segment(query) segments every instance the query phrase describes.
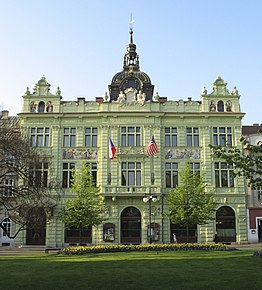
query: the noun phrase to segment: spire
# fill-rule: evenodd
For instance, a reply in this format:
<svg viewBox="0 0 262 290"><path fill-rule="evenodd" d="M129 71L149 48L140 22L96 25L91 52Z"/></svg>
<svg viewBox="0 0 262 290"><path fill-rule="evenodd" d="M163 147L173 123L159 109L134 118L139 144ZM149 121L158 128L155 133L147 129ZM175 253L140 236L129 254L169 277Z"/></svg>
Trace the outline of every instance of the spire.
<svg viewBox="0 0 262 290"><path fill-rule="evenodd" d="M124 65L123 67L125 71L138 71L139 69L139 58L137 53L136 52L136 46L133 42L133 29L132 25L134 22L132 19L130 22L130 42L127 46L127 51L125 55L124 56Z"/></svg>

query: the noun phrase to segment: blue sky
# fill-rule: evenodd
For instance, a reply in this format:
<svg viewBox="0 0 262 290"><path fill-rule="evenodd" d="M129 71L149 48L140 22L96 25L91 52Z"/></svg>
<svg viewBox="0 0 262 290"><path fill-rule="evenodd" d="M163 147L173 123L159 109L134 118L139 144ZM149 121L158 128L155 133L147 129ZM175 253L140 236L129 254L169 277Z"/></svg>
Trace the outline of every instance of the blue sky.
<svg viewBox="0 0 262 290"><path fill-rule="evenodd" d="M151 80L160 96L166 96L171 100L187 99L189 95L195 100L200 100L201 87L206 85L208 92L212 92L212 84L219 74L226 81L230 92L236 85L240 94L241 110L246 113L242 124L262 123L261 113L262 85L262 39L261 35L262 25L262 0L222 0L218 1L208 0L163 0L159 1L135 0L131 1L109 0L86 1L82 0L9 0L0 0L0 105L14 115L20 112L22 107L22 96L28 87L32 91L36 82L44 75L51 86L51 92L55 92L58 85L61 89L63 100L76 100L80 95L91 101L98 96L102 96L107 89L114 74L122 70L123 58L129 39L129 23L131 12L135 21L134 26L134 39L140 59L140 68L150 76Z"/></svg>

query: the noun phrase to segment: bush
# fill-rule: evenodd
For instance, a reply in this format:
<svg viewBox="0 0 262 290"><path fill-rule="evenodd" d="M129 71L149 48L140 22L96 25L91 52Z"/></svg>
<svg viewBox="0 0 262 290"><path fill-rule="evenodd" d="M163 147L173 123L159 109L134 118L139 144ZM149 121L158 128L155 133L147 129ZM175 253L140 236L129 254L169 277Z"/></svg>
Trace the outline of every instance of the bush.
<svg viewBox="0 0 262 290"><path fill-rule="evenodd" d="M194 250L211 251L209 250L221 251L236 250L236 249L223 244L192 244L188 243L186 244L154 244L132 245L108 245L86 246L70 246L63 249L62 254L71 255L80 255L92 253L105 253L120 252L143 251L190 251Z"/></svg>

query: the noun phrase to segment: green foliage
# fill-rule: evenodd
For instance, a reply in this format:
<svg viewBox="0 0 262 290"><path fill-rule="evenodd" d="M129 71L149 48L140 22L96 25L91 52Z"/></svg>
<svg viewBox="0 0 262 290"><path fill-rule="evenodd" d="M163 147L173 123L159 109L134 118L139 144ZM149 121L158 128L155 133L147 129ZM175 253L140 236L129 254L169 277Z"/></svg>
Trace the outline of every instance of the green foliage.
<svg viewBox="0 0 262 290"><path fill-rule="evenodd" d="M100 224L105 219L105 215L106 209L104 200L100 192L100 188L95 186L92 175L89 168L83 162L83 164L79 171L77 171L73 174L72 187L72 191L76 193L76 197L67 201L66 205L62 209L59 215L60 219L70 227L73 227L81 229Z"/></svg>
<svg viewBox="0 0 262 290"><path fill-rule="evenodd" d="M235 170L235 176L243 176L247 178L248 184L251 188L255 188L262 187L262 144L252 145L244 138L240 139L245 150L241 150L237 148L231 147L226 147L209 145L212 150L215 157L220 158L224 160L229 164L234 166Z"/></svg>
<svg viewBox="0 0 262 290"><path fill-rule="evenodd" d="M170 218L172 222L185 225L188 227L190 225L200 224L204 224L208 222L208 220L214 219L214 215L216 204L214 197L212 193L206 193L206 185L203 177L197 173L192 173L188 161L184 166L184 167L180 174L180 185L173 190L171 190L168 199L169 204Z"/></svg>

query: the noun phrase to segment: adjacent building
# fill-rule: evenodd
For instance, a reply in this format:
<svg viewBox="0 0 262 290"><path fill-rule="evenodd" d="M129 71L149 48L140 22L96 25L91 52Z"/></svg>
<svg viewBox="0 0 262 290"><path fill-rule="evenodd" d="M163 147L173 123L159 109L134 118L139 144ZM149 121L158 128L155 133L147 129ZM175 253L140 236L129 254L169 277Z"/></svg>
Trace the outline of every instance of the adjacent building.
<svg viewBox="0 0 262 290"><path fill-rule="evenodd" d="M248 221L247 225L248 229L248 242L253 243L262 242L262 188L252 188L247 186L247 211ZM251 145L260 146L262 143L262 125L256 124L252 126L243 126L242 131L243 135ZM245 148L246 154L251 154L246 150Z"/></svg>
<svg viewBox="0 0 262 290"><path fill-rule="evenodd" d="M101 244L106 243L118 244L141 243L171 243L175 232L178 242L185 242L185 228L178 224L172 224L165 215L168 211L167 197L170 190L174 189L179 182L179 172L188 159L193 171L198 171L205 174L208 190L214 189L218 204L214 220L205 225L195 225L190 228L190 242L211 243L216 232L220 242L230 243L234 242L243 243L247 242L247 221L245 183L243 177L233 177L233 168L221 160L213 157L208 144L235 146L241 148L241 121L244 115L240 110L239 94L235 86L229 93L227 84L219 75L214 82L212 93L203 87L199 100L188 99L170 100L154 92L154 87L147 73L140 70L139 59L133 39L133 32L131 28L129 42L124 58L122 70L114 75L105 95L89 101L82 97L71 101L64 101L59 86L53 94L45 77L41 78L36 84L32 93L28 88L23 98L23 108L19 116L23 130L30 138L31 146L37 146L42 153L45 161L36 168L46 180L46 186L53 182L60 186L52 193L58 202L52 213L52 219L44 224L42 229L33 233L23 232L16 238L15 243L20 244L56 246L77 244L81 234L83 243ZM72 174L83 162L90 165L96 184L100 186L108 208L107 220L97 227L83 230L68 228L58 218L57 214L66 201L74 196L70 189L70 181ZM145 151L153 135L159 152L149 157ZM114 159L109 159L109 138L113 142L116 148Z"/></svg>

